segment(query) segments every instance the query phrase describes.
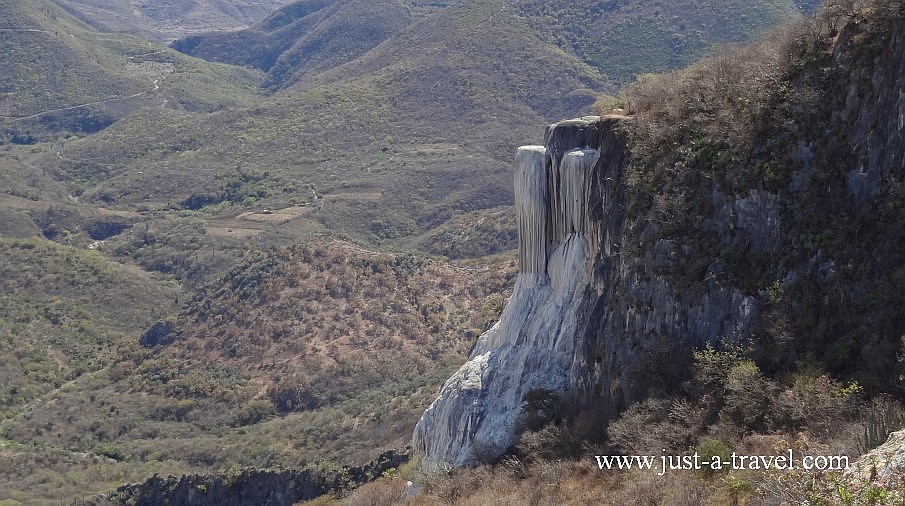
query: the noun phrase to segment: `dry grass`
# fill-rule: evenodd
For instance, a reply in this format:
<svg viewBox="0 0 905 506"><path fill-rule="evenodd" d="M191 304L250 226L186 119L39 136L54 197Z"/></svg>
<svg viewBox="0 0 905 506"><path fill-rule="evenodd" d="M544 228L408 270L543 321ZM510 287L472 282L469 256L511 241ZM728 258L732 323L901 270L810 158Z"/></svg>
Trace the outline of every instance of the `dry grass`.
<svg viewBox="0 0 905 506"><path fill-rule="evenodd" d="M473 339L497 318L515 270L479 263L455 264L410 254L394 255L369 251L347 242L321 238L313 244L255 254L193 300L179 319L171 319L182 336L168 346L150 350L139 346L137 332L131 341L113 346L109 367L49 395L8 422L5 437L27 444L50 445L80 452L120 450L137 469L152 461L178 460L180 466L222 471L232 465L297 467L318 462L364 463L386 447L401 447L409 442L414 424L455 366L462 361Z"/></svg>
<svg viewBox="0 0 905 506"><path fill-rule="evenodd" d="M461 358L473 339L491 325L497 315L484 309L489 297L506 290L514 272L492 268L469 269L411 256L397 256L371 252L338 240L328 240L311 246L282 250L250 262L243 271L234 272L236 284L223 286L192 304L183 331L184 337L166 353L184 364L204 356L206 362L238 367L264 390L287 388L306 392L313 404L324 404L352 385L374 384L381 377L396 378L428 370L438 363L454 363Z"/></svg>
<svg viewBox="0 0 905 506"><path fill-rule="evenodd" d="M416 506L428 506L452 504L465 506L504 505L518 506L529 505L574 505L597 504L620 505L628 504L689 506L728 504L729 497L723 489L725 485L718 479L704 479L694 473L675 472L661 477L652 472L600 471L592 457L582 460L544 461L528 466L513 461L496 466L458 470L449 475L415 477L418 493L412 497L402 498L405 482L398 478L378 480L359 489L341 503L352 505L381 505L402 504Z"/></svg>

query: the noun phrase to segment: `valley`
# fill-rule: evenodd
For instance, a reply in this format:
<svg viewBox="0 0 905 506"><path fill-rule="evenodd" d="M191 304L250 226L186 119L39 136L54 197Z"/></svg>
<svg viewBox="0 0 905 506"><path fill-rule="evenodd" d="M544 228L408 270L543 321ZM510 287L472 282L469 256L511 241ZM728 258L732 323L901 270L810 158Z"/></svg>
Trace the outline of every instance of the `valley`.
<svg viewBox="0 0 905 506"><path fill-rule="evenodd" d="M124 483L139 483L154 475L233 474L243 469L336 469L369 462L385 450L409 445L418 419L485 332L501 317L519 274L513 160L516 146L544 143L544 125L629 105L624 86L691 64L717 47L723 52L809 14L815 6L780 0L747 2L677 1L477 1L243 0L145 2L76 0L0 0L0 138L0 504L45 504L71 500L98 501ZM643 183L667 194L670 187L658 172Z"/></svg>

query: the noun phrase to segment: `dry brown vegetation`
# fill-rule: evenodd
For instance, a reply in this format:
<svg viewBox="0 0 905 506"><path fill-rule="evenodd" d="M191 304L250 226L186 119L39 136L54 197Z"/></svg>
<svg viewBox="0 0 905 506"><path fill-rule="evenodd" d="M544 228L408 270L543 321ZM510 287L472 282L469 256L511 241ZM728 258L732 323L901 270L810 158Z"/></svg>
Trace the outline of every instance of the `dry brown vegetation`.
<svg viewBox="0 0 905 506"><path fill-rule="evenodd" d="M101 492L122 479L133 480L167 462L167 472L227 471L234 467L295 466L366 462L383 449L407 445L417 418L434 398L439 386L463 360L474 338L498 318L515 273L515 260L507 255L488 261L453 264L409 253L396 255L366 250L347 242L323 237L309 244L248 254L245 260L186 304L180 316L162 319L160 327L173 333L160 338L169 345L141 347L138 337L110 342L109 366L46 395L5 422L4 437L19 444L10 461L27 460L31 445L50 448L62 455L91 454L102 457L97 473L107 473L108 479L93 481L85 490ZM80 459L70 457L47 467L43 484L34 486L33 500L56 496L69 485L93 478L78 469ZM25 481L5 470L5 483L13 490ZM47 459L35 453L36 469Z"/></svg>
<svg viewBox="0 0 905 506"><path fill-rule="evenodd" d="M900 504L902 490L886 490L857 475L845 476L839 471L812 471L801 468L804 455L849 456L852 461L901 425L903 405L886 397L865 403L858 385L843 385L830 379L812 364L803 364L795 375L779 380L765 379L755 365L738 348L719 351L710 348L696 352L691 381L682 386L683 396L647 400L631 407L606 427L605 420L579 412L559 424L551 424L535 432L526 432L511 453L493 465L426 475L418 474L414 463L393 475L361 487L341 502L354 505L406 504L419 505L448 504L537 504L750 505L803 504ZM786 455L791 450L797 470L762 469L667 470L664 476L658 476L660 469L636 470L601 469L594 455L653 455L659 467L661 455L701 455L707 462L715 454L728 461L733 451L738 455ZM871 444L866 437L867 427L884 425L882 435ZM414 481L417 494L403 499L407 479ZM892 410L900 417L890 424L878 421ZM575 453L573 442L576 432L582 432L583 446Z"/></svg>
<svg viewBox="0 0 905 506"><path fill-rule="evenodd" d="M852 22L865 24L865 19L895 19L899 3L894 0L832 0L815 14L774 30L751 45L723 47L689 67L669 73L643 75L623 90L619 98L600 101L597 106L601 114L617 108L638 118L628 128L632 161L628 179L636 211L651 208L665 232L681 229L681 216L687 219L703 211L704 190L716 182L723 191L741 194L758 187L773 189L786 180L794 165L792 139L801 139L808 123L820 124L822 114L834 105L824 97L828 83L819 70L830 68L834 44L843 26Z"/></svg>
<svg viewBox="0 0 905 506"><path fill-rule="evenodd" d="M491 325L498 315L493 299L513 283L514 267L501 268L456 266L409 254L395 256L368 251L342 241L330 240L309 246L283 249L249 258L229 275L229 283L198 297L190 305L181 337L164 355L185 363L201 361L237 368L261 388L281 411L312 409L335 402L355 388L364 388L390 378L401 378L458 362L476 337Z"/></svg>

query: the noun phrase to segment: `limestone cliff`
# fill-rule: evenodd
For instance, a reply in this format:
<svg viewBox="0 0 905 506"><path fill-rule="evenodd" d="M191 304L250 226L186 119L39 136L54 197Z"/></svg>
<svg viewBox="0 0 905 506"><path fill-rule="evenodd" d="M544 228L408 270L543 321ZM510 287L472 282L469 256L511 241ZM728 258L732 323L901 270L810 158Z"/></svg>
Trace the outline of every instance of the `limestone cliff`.
<svg viewBox="0 0 905 506"><path fill-rule="evenodd" d="M515 189L519 235L520 274L512 296L498 323L481 337L472 351L470 359L445 385L439 398L426 412L415 429L415 449L425 451L430 464L468 465L483 453L498 454L512 444L523 397L533 389L568 390L576 342L574 337L580 324L579 308L591 281L591 262L600 232L599 220L591 220L589 212L597 174L605 167L618 171L624 157L620 145L600 155L601 132L619 122L618 118L577 120L548 128L546 146L529 146L518 149Z"/></svg>
<svg viewBox="0 0 905 506"><path fill-rule="evenodd" d="M649 364L651 354L677 347L686 348L722 338L735 338L747 332L757 307L753 299L735 290L715 285L693 304L680 300L662 279L639 279L626 264L637 259L622 256L623 193L621 183L627 156L619 126L630 119L615 116L566 121L547 127L544 146L524 146L516 152L515 190L519 236L520 274L511 298L498 323L479 339L467 363L445 384L438 399L426 411L414 431L414 450L425 452L425 466L465 466L499 454L515 442L524 397L533 390L547 390L596 399L616 406L632 395L629 379Z"/></svg>
<svg viewBox="0 0 905 506"><path fill-rule="evenodd" d="M436 401L425 411L413 434L414 451L423 453L425 468L466 466L499 455L517 440L524 397L532 391L552 391L596 410L604 420L649 393L676 387L695 347L729 341L748 344L767 371L778 371L806 355L821 361L831 373L856 378L874 391L903 389L895 381L896 355L905 326L900 316L905 259L901 187L905 187L905 31L901 22L905 6L872 19L856 19L826 46L826 60L814 59L814 47L780 77L785 91L754 118L757 136L743 149L721 157L719 150L731 149L711 139L687 136L662 150L691 167L681 178L646 188L625 174L632 168L627 133L638 119L614 116L581 118L549 126L542 146L521 147L516 154L515 188L521 270L512 296L498 323L480 338L465 365L447 381ZM695 195L687 216L673 217L656 212L658 200ZM770 115L767 107L795 112L795 116Z"/></svg>

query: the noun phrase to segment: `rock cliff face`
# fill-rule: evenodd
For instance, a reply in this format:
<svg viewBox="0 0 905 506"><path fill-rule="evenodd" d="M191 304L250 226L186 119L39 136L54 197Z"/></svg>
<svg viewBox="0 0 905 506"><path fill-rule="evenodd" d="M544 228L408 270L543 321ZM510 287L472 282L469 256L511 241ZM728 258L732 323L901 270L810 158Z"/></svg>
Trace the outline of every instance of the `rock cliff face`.
<svg viewBox="0 0 905 506"><path fill-rule="evenodd" d="M408 453L391 450L382 454L375 460L361 467L344 467L338 471L302 470L270 470L248 469L225 475L195 475L163 478L157 475L142 483L122 486L108 496L108 500L113 503L141 506L160 506L177 504L187 506L245 506L252 505L275 506L286 506L318 498L327 494L337 494L348 491L379 477L385 472L405 464L409 457Z"/></svg>
<svg viewBox="0 0 905 506"><path fill-rule="evenodd" d="M515 188L519 235L520 274L512 296L498 323L481 337L472 351L470 359L445 385L440 396L425 413L415 430L415 448L426 453L428 466L447 465L457 466L468 465L483 456L499 454L514 442L523 396L535 389L569 391L583 298L591 282L593 252L597 249L600 220L592 220L589 208L600 175L620 170L624 151L618 143L601 154L601 141L621 119L612 117L604 119L592 118L561 123L548 128L546 146L529 146L518 149Z"/></svg>
<svg viewBox="0 0 905 506"><path fill-rule="evenodd" d="M633 376L645 373L652 356L725 338L736 339L748 332L757 307L753 298L715 283L691 302L661 279L639 277L634 262L655 264L659 256L669 252L665 246L642 257L624 255L622 172L628 159L619 126L630 119L616 116L582 118L549 126L545 134L545 146L525 146L516 152L515 188L519 237L520 274L512 296L498 323L479 339L467 363L444 385L439 397L424 414L414 432L414 449L425 453L425 467L469 465L501 453L516 441L524 396L535 390L568 393L577 399L594 400L615 409L637 396L631 386Z"/></svg>
<svg viewBox="0 0 905 506"><path fill-rule="evenodd" d="M749 160L771 149L791 152L788 178L779 185L771 175L743 186L717 178L705 179L695 191L704 196L693 217L675 231L648 209L635 209L631 192L642 191L627 178L629 159L624 132L634 119L614 116L585 118L552 125L546 130L544 146L526 146L516 152L515 188L521 270L513 295L497 324L480 338L465 365L446 382L437 400L425 411L413 434L414 451L424 453L424 468L467 466L497 456L517 441L525 396L533 391L557 393L580 405L593 405L604 420L658 388L674 386L687 369L692 350L708 343L735 342L751 344L765 364L778 370L807 354L823 362L831 372L853 376L873 390L895 391L895 358L905 327L899 313L903 297L896 287L905 277L904 235L898 225L904 217L901 192L905 175L905 29L888 14L876 22L853 21L837 38L827 67L799 67L787 83L820 97L819 109L761 127ZM653 190L652 201L682 190L683 181ZM751 175L761 172L763 165L751 167ZM858 369L858 359L872 364Z"/></svg>

